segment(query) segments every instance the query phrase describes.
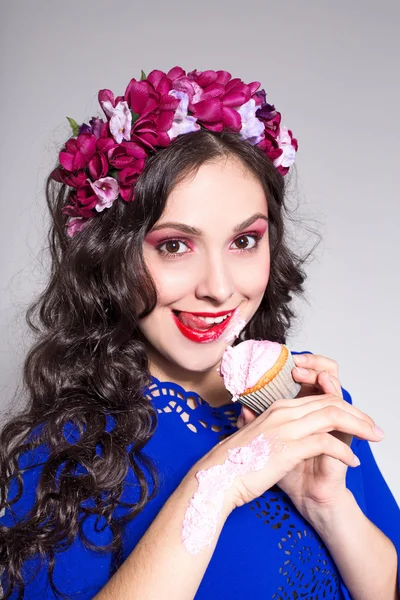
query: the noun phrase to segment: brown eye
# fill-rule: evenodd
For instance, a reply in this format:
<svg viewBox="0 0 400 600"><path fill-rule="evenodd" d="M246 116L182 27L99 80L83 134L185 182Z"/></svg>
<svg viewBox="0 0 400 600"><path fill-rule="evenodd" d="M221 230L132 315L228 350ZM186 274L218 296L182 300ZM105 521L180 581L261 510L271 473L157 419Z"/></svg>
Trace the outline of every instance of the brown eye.
<svg viewBox="0 0 400 600"><path fill-rule="evenodd" d="M180 242L178 241L173 240L171 241L167 241L165 244L166 251L170 253L177 253L179 249L179 246Z"/></svg>
<svg viewBox="0 0 400 600"><path fill-rule="evenodd" d="M248 236L242 236L238 238L233 242L235 243L237 248L239 249L243 249L247 248L249 242L248 240Z"/></svg>
<svg viewBox="0 0 400 600"><path fill-rule="evenodd" d="M247 234L238 237L231 243L235 244L236 249L246 251L254 249L257 247L259 239L255 234L249 235L251 234Z"/></svg>
<svg viewBox="0 0 400 600"><path fill-rule="evenodd" d="M166 255L180 255L185 254L188 249L187 244L180 240L171 239L164 242L159 248L160 253Z"/></svg>

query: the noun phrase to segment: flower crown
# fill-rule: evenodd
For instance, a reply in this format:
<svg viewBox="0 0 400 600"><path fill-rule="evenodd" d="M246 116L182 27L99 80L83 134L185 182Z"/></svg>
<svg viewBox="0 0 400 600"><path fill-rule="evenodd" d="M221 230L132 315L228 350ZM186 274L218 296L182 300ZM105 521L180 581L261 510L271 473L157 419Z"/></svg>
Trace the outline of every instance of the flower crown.
<svg viewBox="0 0 400 600"><path fill-rule="evenodd" d="M119 196L126 202L134 200L134 185L145 167L146 159L159 148L165 148L179 135L196 131L202 128L216 132L227 130L235 132L252 145L257 145L270 159L281 174L285 175L294 161L298 145L290 130L280 125L281 115L274 106L267 103L265 90L259 90L260 82L246 84L226 71L193 71L186 73L181 67L175 67L167 73L154 69L147 77L143 72L140 80L132 79L127 86L124 96L115 97L111 91L106 89L100 91L97 98L108 120L95 117L80 126L73 119L68 118L73 134L59 154L60 165L50 174L53 179L70 187L69 204L61 210L68 216L67 229L68 236L72 237L86 226L92 217L110 207Z"/></svg>

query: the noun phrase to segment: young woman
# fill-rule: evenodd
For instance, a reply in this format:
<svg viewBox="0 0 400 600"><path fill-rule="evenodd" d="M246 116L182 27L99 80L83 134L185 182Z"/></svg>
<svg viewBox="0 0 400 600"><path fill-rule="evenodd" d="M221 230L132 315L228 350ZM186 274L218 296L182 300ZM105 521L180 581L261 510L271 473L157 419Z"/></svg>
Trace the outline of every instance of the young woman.
<svg viewBox="0 0 400 600"><path fill-rule="evenodd" d="M372 418L354 407L339 383L337 364L331 359L306 353L295 356L294 378L303 385L297 399L279 400L258 417L232 400L217 370L227 344L254 338L284 342L293 317L289 300L303 290L302 260L285 244L285 176L294 160L297 143L257 83L245 84L224 71L186 72L177 67L166 74L159 71L130 82L123 98L103 89L98 97L108 120L95 118L80 127L70 119L74 135L60 153L60 164L48 180L47 197L52 219L50 238L52 269L48 286L27 316L38 337L25 361L24 376L29 398L27 409L4 426L0 440L2 508L0 550L4 598L158 599L310 599L396 600L399 522L398 507L374 460L369 444L383 438Z"/></svg>

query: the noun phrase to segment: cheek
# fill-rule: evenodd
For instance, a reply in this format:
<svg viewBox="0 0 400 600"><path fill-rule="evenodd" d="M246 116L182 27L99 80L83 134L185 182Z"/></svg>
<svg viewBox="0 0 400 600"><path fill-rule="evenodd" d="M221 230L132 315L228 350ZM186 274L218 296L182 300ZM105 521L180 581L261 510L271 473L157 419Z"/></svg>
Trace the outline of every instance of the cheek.
<svg viewBox="0 0 400 600"><path fill-rule="evenodd" d="M269 254L263 255L260 254L257 260L252 261L247 264L242 264L235 269L235 275L237 286L243 294L250 298L256 298L263 295L268 284L270 272L270 263Z"/></svg>
<svg viewBox="0 0 400 600"><path fill-rule="evenodd" d="M170 259L170 261L161 261L157 258L151 257L145 255L146 263L149 269L151 275L156 286L159 305L167 305L188 294L193 290L193 286L194 270L188 266L185 267L184 260L179 259Z"/></svg>

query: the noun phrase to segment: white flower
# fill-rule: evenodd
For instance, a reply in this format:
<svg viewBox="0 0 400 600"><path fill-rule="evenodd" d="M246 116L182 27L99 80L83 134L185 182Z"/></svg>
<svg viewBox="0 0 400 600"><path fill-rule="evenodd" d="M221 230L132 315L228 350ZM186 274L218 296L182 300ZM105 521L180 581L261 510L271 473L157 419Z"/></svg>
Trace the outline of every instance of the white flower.
<svg viewBox="0 0 400 600"><path fill-rule="evenodd" d="M274 166L290 167L295 161L295 157L296 151L292 144L292 140L287 128L281 125L279 134L276 139L280 148L282 149L283 153L279 157L274 160Z"/></svg>
<svg viewBox="0 0 400 600"><path fill-rule="evenodd" d="M240 107L235 110L240 114L242 122L242 127L240 131L240 136L244 139L249 141L254 146L264 139L264 124L257 118L255 114L259 107L255 103L254 99L251 99Z"/></svg>
<svg viewBox="0 0 400 600"><path fill-rule="evenodd" d="M102 106L104 111L108 117L111 117L109 125L111 133L118 144L120 144L124 138L128 142L131 138L132 114L126 101L120 101L114 108L110 101L103 101Z"/></svg>
<svg viewBox="0 0 400 600"><path fill-rule="evenodd" d="M180 100L180 102L175 112L173 123L168 132L167 132L171 140L175 138L179 135L199 130L201 128L197 123L197 119L192 116L188 116L188 110L189 98L187 93L182 91L172 90L168 94Z"/></svg>

